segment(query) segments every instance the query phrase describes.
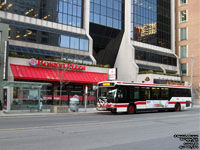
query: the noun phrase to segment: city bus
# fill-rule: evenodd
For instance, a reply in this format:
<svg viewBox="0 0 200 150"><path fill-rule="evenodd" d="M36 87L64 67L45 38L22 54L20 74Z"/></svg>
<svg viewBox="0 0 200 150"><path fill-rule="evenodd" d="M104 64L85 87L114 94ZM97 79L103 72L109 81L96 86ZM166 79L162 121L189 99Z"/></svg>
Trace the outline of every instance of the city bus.
<svg viewBox="0 0 200 150"><path fill-rule="evenodd" d="M102 111L110 111L113 113L122 112L126 112L130 114L133 114L141 110L159 110L163 111L170 110L179 111L191 108L192 107L191 88L192 87L186 86L176 85L154 84L139 83L112 81L103 81L105 82L100 82L98 83L97 94L97 110Z"/></svg>

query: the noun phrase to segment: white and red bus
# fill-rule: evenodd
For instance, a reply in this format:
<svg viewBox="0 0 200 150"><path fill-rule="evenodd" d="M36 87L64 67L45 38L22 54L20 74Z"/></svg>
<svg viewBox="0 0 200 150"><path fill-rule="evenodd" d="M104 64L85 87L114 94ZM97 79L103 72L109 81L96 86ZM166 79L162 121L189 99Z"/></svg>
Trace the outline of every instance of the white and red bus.
<svg viewBox="0 0 200 150"><path fill-rule="evenodd" d="M98 83L97 98L97 110L101 111L105 110L110 111L114 113L119 112L126 112L131 114L135 113L140 110L172 110L179 111L187 109L192 107L191 88L188 86L171 85L157 84L134 83L123 82L115 81L104 81L106 82L102 82Z"/></svg>

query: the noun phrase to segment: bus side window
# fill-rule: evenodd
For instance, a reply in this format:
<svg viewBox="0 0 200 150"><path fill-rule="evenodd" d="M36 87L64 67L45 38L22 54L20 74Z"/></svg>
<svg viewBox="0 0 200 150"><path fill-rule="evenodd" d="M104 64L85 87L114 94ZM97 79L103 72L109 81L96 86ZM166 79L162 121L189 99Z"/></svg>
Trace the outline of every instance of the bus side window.
<svg viewBox="0 0 200 150"><path fill-rule="evenodd" d="M169 89L167 88L161 88L161 99L164 100L169 100Z"/></svg>
<svg viewBox="0 0 200 150"><path fill-rule="evenodd" d="M141 93L140 97L141 95L141 100L146 101L146 100L150 100L150 87L141 87Z"/></svg>
<svg viewBox="0 0 200 150"><path fill-rule="evenodd" d="M154 87L152 87L151 90L151 99L154 100L159 100L160 98L160 88Z"/></svg>
<svg viewBox="0 0 200 150"><path fill-rule="evenodd" d="M140 99L139 88L140 87L134 87L134 99Z"/></svg>
<svg viewBox="0 0 200 150"><path fill-rule="evenodd" d="M134 98L134 87L130 87L129 90L129 97L132 101Z"/></svg>
<svg viewBox="0 0 200 150"><path fill-rule="evenodd" d="M128 93L128 89L126 88L119 88L117 92L117 97L119 101L120 102L125 103L123 102L128 102L129 101L127 93Z"/></svg>
<svg viewBox="0 0 200 150"><path fill-rule="evenodd" d="M117 93L117 97L121 99L124 97L124 92L123 94L122 90L118 90Z"/></svg>
<svg viewBox="0 0 200 150"><path fill-rule="evenodd" d="M183 89L182 92L182 96L180 97L191 97L191 91L188 89Z"/></svg>

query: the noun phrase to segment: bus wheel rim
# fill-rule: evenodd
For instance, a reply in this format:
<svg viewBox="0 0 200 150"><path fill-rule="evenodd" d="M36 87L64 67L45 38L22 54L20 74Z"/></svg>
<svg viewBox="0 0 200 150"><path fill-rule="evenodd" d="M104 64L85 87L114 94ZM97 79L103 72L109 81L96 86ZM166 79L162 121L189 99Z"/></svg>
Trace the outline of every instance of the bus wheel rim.
<svg viewBox="0 0 200 150"><path fill-rule="evenodd" d="M129 106L129 111L130 113L134 113L134 106L130 105L132 106Z"/></svg>
<svg viewBox="0 0 200 150"><path fill-rule="evenodd" d="M180 111L180 105L177 106L177 111Z"/></svg>

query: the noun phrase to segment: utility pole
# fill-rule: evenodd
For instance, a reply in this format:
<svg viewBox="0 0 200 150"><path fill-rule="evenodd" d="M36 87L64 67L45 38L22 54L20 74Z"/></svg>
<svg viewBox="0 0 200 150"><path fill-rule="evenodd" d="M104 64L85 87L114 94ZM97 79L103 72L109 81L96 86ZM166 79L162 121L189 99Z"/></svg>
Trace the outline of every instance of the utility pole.
<svg viewBox="0 0 200 150"><path fill-rule="evenodd" d="M88 90L88 85L86 85L85 88L85 113L87 110L87 102Z"/></svg>
<svg viewBox="0 0 200 150"><path fill-rule="evenodd" d="M193 66L194 60L194 56L191 56L191 67L190 80L191 91L192 99L193 101Z"/></svg>

